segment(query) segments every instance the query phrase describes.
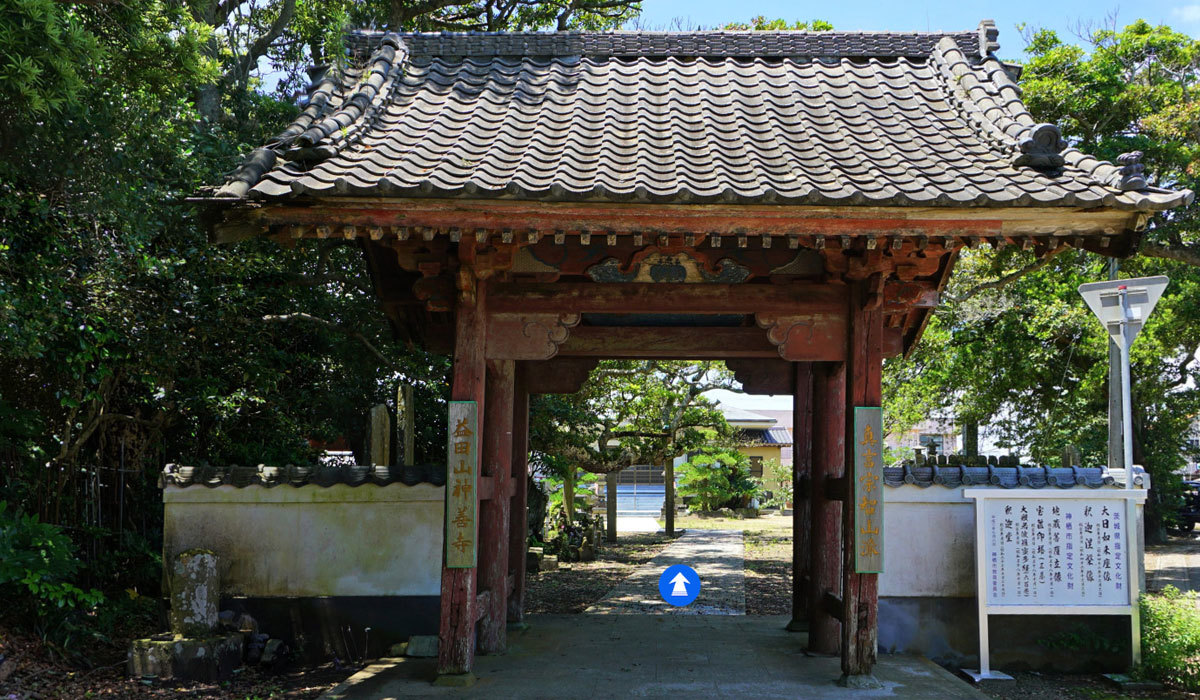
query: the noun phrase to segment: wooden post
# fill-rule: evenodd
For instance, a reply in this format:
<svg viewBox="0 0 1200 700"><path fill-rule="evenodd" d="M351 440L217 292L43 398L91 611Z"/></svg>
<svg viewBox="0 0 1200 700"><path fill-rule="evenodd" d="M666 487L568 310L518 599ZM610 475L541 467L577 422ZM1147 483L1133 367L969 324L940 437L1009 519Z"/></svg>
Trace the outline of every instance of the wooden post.
<svg viewBox="0 0 1200 700"><path fill-rule="evenodd" d="M439 651L438 666L439 681L447 684L470 683L476 640L476 568L448 568L443 561L440 607ZM479 425L483 425L485 374L485 285L478 285L473 294L461 293L457 302L455 347L451 393L451 400L475 401L480 414ZM480 457L476 465L477 472L484 450L478 450Z"/></svg>
<svg viewBox="0 0 1200 700"><path fill-rule="evenodd" d="M810 554L812 431L813 376L812 362L793 363L794 382L793 397L793 513L792 619L786 628L791 631L808 630L808 608L809 586L805 583L811 579Z"/></svg>
<svg viewBox="0 0 1200 700"><path fill-rule="evenodd" d="M665 490L664 509L665 529L668 537L675 537L674 519L675 513L675 490L674 467L674 460L668 457L664 461L664 484Z"/></svg>
<svg viewBox="0 0 1200 700"><path fill-rule="evenodd" d="M816 653L829 654L837 653L840 647L840 623L825 603L827 594L837 597L841 595L842 534L841 529L842 503L829 497L826 487L830 482L843 476L845 453L845 362L818 364L814 377L813 435L813 477L811 482L810 585L808 593L809 635L809 650Z"/></svg>
<svg viewBox="0 0 1200 700"><path fill-rule="evenodd" d="M617 540L617 472L611 472L605 475L606 485L606 541L614 544Z"/></svg>
<svg viewBox="0 0 1200 700"><path fill-rule="evenodd" d="M513 582L513 588L508 599L507 621L511 625L524 627L524 598L526 578L526 559L528 543L528 521L527 508L528 486L528 447L529 395L527 387L525 366L517 367L513 405L512 442L512 485L513 491L509 530L509 569Z"/></svg>
<svg viewBox="0 0 1200 700"><path fill-rule="evenodd" d="M877 685L869 676L876 661L877 642L878 574L855 572L855 548L858 542L854 507L849 503L843 505L843 576L841 658L844 683L856 687ZM854 434L853 406L877 407L881 405L881 387L883 315L878 303L880 299L868 293L867 283L858 283L851 288L850 303L850 342L848 350L845 420L845 457L846 473L851 475L854 456Z"/></svg>
<svg viewBox="0 0 1200 700"><path fill-rule="evenodd" d="M492 478L493 497L481 502L479 544L479 588L489 592L479 620L479 652L486 654L503 653L506 649L506 640L510 531L510 515L511 499L509 492L512 479L514 402L514 362L510 360L487 360L486 403L482 428L483 475Z"/></svg>

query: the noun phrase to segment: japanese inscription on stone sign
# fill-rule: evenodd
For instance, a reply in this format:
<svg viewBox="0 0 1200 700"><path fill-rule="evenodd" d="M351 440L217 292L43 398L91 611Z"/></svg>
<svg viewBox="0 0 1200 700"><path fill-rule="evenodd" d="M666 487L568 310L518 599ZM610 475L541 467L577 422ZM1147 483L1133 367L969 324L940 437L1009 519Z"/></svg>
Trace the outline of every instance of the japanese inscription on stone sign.
<svg viewBox="0 0 1200 700"><path fill-rule="evenodd" d="M883 483L883 473L881 409L876 407L855 407L854 412L854 472L853 497L855 506L855 569L857 573L881 573L883 569L883 501L881 490Z"/></svg>
<svg viewBox="0 0 1200 700"><path fill-rule="evenodd" d="M1130 605L1125 502L1121 499L1052 501L1015 498L987 499L983 506L987 540L986 585L989 605Z"/></svg>
<svg viewBox="0 0 1200 700"><path fill-rule="evenodd" d="M475 401L450 401L449 406L446 494L445 512L446 516L445 536L446 550L446 567L451 568L471 568L476 566L477 461L478 447L477 431L478 411Z"/></svg>

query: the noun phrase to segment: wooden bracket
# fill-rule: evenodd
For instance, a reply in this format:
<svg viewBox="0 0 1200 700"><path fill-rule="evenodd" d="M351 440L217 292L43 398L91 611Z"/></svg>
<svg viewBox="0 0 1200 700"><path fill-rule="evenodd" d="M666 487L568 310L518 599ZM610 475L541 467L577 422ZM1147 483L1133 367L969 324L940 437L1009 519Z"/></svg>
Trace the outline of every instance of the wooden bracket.
<svg viewBox="0 0 1200 700"><path fill-rule="evenodd" d="M758 326L767 330L767 336L772 345L776 346L781 357L789 361L839 361L845 359L847 325L845 316L838 314L814 314L782 315L758 313L755 317Z"/></svg>
<svg viewBox="0 0 1200 700"><path fill-rule="evenodd" d="M565 358L561 357L550 360L523 364L522 368L527 390L530 394L565 394L577 392L588 378L591 372L598 364L599 360L592 358Z"/></svg>
<svg viewBox="0 0 1200 700"><path fill-rule="evenodd" d="M581 318L580 314L562 313L500 313L489 314L487 324L487 356L492 359L535 360L548 360L557 354L558 346L567 340L571 328L579 324Z"/></svg>
<svg viewBox="0 0 1200 700"><path fill-rule="evenodd" d="M879 309L883 304L886 274L875 272L868 280L867 284L868 290L862 307L867 310Z"/></svg>
<svg viewBox="0 0 1200 700"><path fill-rule="evenodd" d="M725 360L725 364L746 392L752 394L788 394L792 392L792 365L788 361L765 358L737 358Z"/></svg>

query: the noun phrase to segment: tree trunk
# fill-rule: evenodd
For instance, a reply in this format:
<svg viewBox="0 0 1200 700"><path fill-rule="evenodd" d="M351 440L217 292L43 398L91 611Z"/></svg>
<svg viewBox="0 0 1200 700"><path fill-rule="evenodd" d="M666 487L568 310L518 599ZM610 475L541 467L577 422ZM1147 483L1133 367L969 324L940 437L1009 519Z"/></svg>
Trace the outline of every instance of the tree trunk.
<svg viewBox="0 0 1200 700"><path fill-rule="evenodd" d="M609 472L606 476L606 512L608 520L606 524L606 541L614 544L617 540L617 472Z"/></svg>
<svg viewBox="0 0 1200 700"><path fill-rule="evenodd" d="M665 494L664 511L665 527L668 537L675 537L674 519L675 513L675 499L674 460L667 457L664 461L664 478Z"/></svg>
<svg viewBox="0 0 1200 700"><path fill-rule="evenodd" d="M564 481L563 498L563 506L568 525L573 524L575 512L574 496L575 486L575 467L573 466L568 468Z"/></svg>

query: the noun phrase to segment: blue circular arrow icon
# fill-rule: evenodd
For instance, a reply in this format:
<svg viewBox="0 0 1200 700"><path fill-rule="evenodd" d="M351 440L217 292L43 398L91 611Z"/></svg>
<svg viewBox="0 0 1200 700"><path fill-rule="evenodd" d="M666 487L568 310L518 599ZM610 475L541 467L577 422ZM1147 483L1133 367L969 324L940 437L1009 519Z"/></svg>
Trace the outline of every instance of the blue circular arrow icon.
<svg viewBox="0 0 1200 700"><path fill-rule="evenodd" d="M685 606L694 601L700 592L701 586L700 578L696 571L687 565L673 565L664 570L659 579L659 588L660 594L664 601L674 606L680 607Z"/></svg>

